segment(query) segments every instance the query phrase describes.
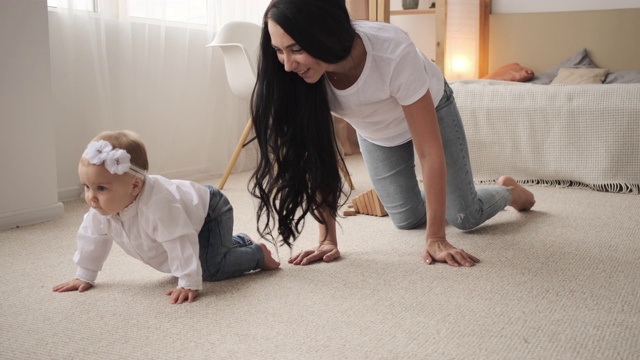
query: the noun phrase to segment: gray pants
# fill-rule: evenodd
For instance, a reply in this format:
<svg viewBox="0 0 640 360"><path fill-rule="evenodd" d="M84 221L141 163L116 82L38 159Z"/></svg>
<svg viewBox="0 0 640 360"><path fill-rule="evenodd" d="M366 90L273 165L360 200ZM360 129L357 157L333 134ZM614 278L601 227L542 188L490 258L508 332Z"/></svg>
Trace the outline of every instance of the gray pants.
<svg viewBox="0 0 640 360"><path fill-rule="evenodd" d="M455 102L452 89L445 82L445 92L436 108L446 161L447 173L447 191L446 218L449 223L459 229L468 230L476 227L495 215L511 202L510 190L502 186L485 187L476 189L473 179L465 134L460 115ZM397 146L387 147L376 145L358 136L361 151L373 185L379 197L395 226L400 229L411 229L426 223L426 208L423 190L421 190L416 176L413 143L412 141Z"/></svg>
<svg viewBox="0 0 640 360"><path fill-rule="evenodd" d="M199 256L202 268L204 281L217 281L239 276L249 271L261 268L264 263L264 254L262 249L259 245L252 243L251 239L245 234L241 233L233 235L233 209L229 201L223 193L215 187L207 185L210 192L209 210L199 234Z"/></svg>

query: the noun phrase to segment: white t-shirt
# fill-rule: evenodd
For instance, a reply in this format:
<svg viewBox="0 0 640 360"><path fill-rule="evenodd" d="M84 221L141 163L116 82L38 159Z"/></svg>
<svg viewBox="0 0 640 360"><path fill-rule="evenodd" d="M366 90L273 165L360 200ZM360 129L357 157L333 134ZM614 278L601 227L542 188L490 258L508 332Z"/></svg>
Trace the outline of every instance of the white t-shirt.
<svg viewBox="0 0 640 360"><path fill-rule="evenodd" d="M178 277L178 287L196 290L202 289L202 271L199 259L199 247L198 236L208 211L210 197L208 189L200 184L181 180L170 180L160 176L150 175L145 177L145 183L143 189L134 202L118 214L106 216L100 215L95 209L90 209L85 215L77 236L77 250L74 256L74 260L78 267L76 277L85 281L93 282L102 268L114 241L129 255L158 270Z"/></svg>
<svg viewBox="0 0 640 360"><path fill-rule="evenodd" d="M412 138L401 106L411 104L420 99L429 89L435 105L437 105L444 92L444 76L438 67L418 50L407 34L399 28L388 23L364 21L355 21L353 26L362 39L367 53L365 65L361 75L354 85L344 90L338 90L326 79L330 108L333 114L346 120L354 127L361 136L373 143L383 146L394 146L405 143Z"/></svg>

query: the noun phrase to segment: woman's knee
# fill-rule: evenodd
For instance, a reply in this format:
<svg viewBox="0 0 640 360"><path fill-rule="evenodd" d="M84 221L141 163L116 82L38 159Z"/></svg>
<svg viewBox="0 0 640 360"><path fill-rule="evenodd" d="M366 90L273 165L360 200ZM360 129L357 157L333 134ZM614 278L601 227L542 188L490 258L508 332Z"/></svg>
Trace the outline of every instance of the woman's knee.
<svg viewBox="0 0 640 360"><path fill-rule="evenodd" d="M417 216L413 214L389 214L392 221L395 227L400 230L408 230L416 228L422 225L426 222L426 214L424 214Z"/></svg>
<svg viewBox="0 0 640 360"><path fill-rule="evenodd" d="M480 225L482 223L467 214L468 213L456 213L454 214L447 214L446 217L448 223L456 228L460 230L470 230Z"/></svg>

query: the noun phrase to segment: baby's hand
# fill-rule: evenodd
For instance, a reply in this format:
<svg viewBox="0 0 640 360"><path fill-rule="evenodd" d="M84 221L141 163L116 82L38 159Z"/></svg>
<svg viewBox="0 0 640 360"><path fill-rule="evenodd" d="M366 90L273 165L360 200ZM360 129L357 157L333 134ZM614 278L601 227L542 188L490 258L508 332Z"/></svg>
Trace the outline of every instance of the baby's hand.
<svg viewBox="0 0 640 360"><path fill-rule="evenodd" d="M171 297L170 301L172 305L173 304L181 304L186 301L190 303L194 301L198 295L198 290L194 290L181 288L175 288L170 290L165 294Z"/></svg>
<svg viewBox="0 0 640 360"><path fill-rule="evenodd" d="M77 290L79 292L83 292L91 288L93 284L77 279L73 279L73 280L54 286L53 289L54 292L62 292L73 291Z"/></svg>

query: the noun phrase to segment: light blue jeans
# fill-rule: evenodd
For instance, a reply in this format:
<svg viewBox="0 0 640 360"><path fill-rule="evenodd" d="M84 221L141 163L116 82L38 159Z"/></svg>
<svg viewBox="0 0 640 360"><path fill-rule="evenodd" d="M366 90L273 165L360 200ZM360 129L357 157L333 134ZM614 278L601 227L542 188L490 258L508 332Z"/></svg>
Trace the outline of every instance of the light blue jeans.
<svg viewBox="0 0 640 360"><path fill-rule="evenodd" d="M445 92L436 108L446 161L447 173L447 191L446 218L449 224L463 230L468 230L476 227L495 215L511 202L511 193L506 187L500 186L483 187L476 189L473 179L466 139L462 122L451 88L445 81ZM376 145L358 136L361 151L373 185L379 197L395 226L400 229L412 229L426 223L426 208L424 194L420 188L416 174L413 145L412 141L397 146L387 147Z"/></svg>
<svg viewBox="0 0 640 360"><path fill-rule="evenodd" d="M204 281L217 281L239 276L249 271L261 268L264 263L264 254L262 248L253 242L246 234L240 233L233 235L233 208L226 196L217 188L207 185L210 192L209 210L199 234L199 256L202 268Z"/></svg>

